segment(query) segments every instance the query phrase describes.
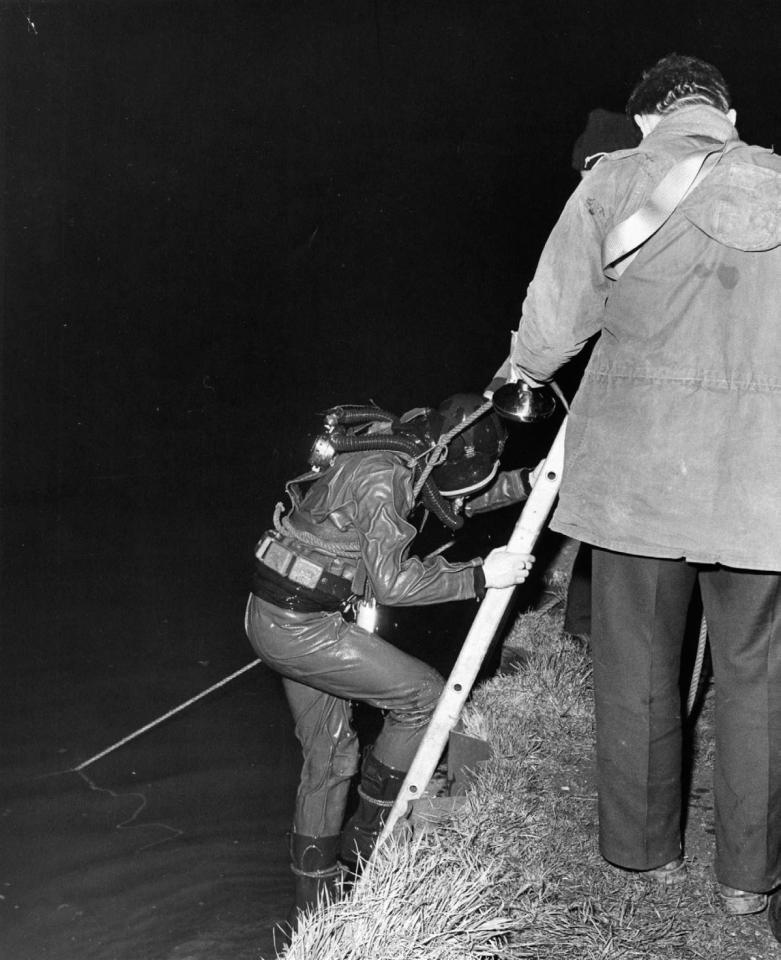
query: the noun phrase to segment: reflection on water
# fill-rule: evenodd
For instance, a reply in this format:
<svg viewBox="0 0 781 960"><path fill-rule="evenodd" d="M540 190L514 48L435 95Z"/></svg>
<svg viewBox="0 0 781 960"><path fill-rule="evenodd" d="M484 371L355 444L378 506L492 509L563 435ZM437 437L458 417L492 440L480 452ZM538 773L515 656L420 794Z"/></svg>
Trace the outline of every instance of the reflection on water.
<svg viewBox="0 0 781 960"><path fill-rule="evenodd" d="M3 955L12 958L118 958L252 957L272 955L270 929L284 914L291 889L284 842L298 762L273 679L256 672L211 704L198 704L191 716L172 720L84 771L31 780L23 775L45 765L39 761L26 770L17 766L3 797L3 911L6 917ZM105 737L117 733L128 702L116 700L113 717L94 728ZM58 726L56 742L68 741L68 724ZM143 663L136 687L143 698ZM60 747L60 761L70 759Z"/></svg>
<svg viewBox="0 0 781 960"><path fill-rule="evenodd" d="M284 725L267 716L277 690L253 678L191 718L173 721L89 769L89 773L15 780L3 797L3 909L6 919L4 956L21 960L44 957L72 958L257 957L260 947L271 953L270 927L284 915L291 889L284 841L298 759ZM114 721L103 728L112 733L118 728ZM67 739L67 729L59 729L58 740Z"/></svg>

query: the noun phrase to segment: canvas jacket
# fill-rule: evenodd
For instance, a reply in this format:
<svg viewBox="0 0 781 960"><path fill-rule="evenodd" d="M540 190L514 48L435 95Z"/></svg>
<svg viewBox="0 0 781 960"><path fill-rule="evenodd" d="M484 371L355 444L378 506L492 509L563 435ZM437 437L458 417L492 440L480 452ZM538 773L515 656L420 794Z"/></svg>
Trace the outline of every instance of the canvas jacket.
<svg viewBox="0 0 781 960"><path fill-rule="evenodd" d="M508 362L531 380L545 382L592 338L599 336L572 406L567 431L563 482L552 528L573 537L616 551L754 569L781 570L781 443L781 159L770 151L738 142L645 245L618 281L605 278L600 257L602 240L612 226L638 210L673 164L692 152L738 136L725 114L706 106L692 106L668 115L635 149L606 155L577 187L550 236L527 294Z"/></svg>

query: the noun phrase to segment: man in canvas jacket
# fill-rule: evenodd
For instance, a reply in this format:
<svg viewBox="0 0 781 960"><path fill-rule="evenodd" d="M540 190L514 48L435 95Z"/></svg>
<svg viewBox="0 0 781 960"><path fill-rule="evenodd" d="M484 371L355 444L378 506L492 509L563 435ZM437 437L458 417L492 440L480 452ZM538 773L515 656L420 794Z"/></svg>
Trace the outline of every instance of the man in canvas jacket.
<svg viewBox="0 0 781 960"><path fill-rule="evenodd" d="M681 706L678 681L685 618L694 586L699 583L709 630L716 688L716 876L727 913L758 913L781 882L781 502L781 159L770 151L740 142L726 85L716 68L693 58L670 55L644 74L626 108L645 135L637 148L608 154L582 179L550 235L524 303L521 322L500 377L543 383L594 337L599 335L569 417L562 488L552 528L594 546L594 657L601 852L608 861L668 883L683 875L681 836ZM601 246L612 229L645 205L662 179L683 157L724 146L717 163L684 197L667 221L645 241L618 280L606 275ZM778 894L771 898L771 922L778 937Z"/></svg>

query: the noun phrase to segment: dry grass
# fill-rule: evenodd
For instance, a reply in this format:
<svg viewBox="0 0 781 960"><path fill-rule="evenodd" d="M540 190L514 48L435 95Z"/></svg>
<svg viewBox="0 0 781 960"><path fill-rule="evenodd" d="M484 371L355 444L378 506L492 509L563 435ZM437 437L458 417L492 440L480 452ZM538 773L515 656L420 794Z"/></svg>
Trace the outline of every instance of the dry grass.
<svg viewBox="0 0 781 960"><path fill-rule="evenodd" d="M383 849L383 855L373 860L350 897L326 907L304 924L285 955L289 958L376 958L386 960L456 960L495 956L497 946L508 933L511 921L497 909L492 892L502 879L503 864L491 864L474 852L444 844L437 835L426 834L408 843L403 837L393 837Z"/></svg>
<svg viewBox="0 0 781 960"><path fill-rule="evenodd" d="M596 803L592 772L593 719L588 652L578 642L562 633L559 615L552 613L520 616L507 645L523 652L514 659L522 665L476 689L464 718L467 730L490 741L494 753L467 796L467 803L439 831L411 838L395 837L375 855L352 894L308 917L283 956L290 960L594 960L690 960L781 960L781 948L766 929L764 918L727 919L714 902L708 808L690 812L689 878L678 888L663 890L605 864L596 850ZM696 752L699 776L707 775L711 752L706 708Z"/></svg>

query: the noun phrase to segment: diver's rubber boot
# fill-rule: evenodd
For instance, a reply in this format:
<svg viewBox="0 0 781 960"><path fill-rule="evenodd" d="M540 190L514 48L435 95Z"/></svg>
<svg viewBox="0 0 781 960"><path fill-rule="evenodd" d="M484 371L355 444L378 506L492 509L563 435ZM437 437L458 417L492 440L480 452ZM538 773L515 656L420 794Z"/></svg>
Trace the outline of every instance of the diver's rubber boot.
<svg viewBox="0 0 781 960"><path fill-rule="evenodd" d="M368 859L381 832L386 818L402 785L406 772L389 767L376 759L370 750L363 761L361 777L358 789L359 802L356 810L342 830L340 858L353 874L357 875L360 863Z"/></svg>
<svg viewBox="0 0 781 960"><path fill-rule="evenodd" d="M326 899L332 900L338 895L342 872L337 863L340 839L339 835L324 837L312 837L292 832L290 840L291 869L295 876L295 901L288 915L288 922L294 930L302 913L315 907Z"/></svg>

